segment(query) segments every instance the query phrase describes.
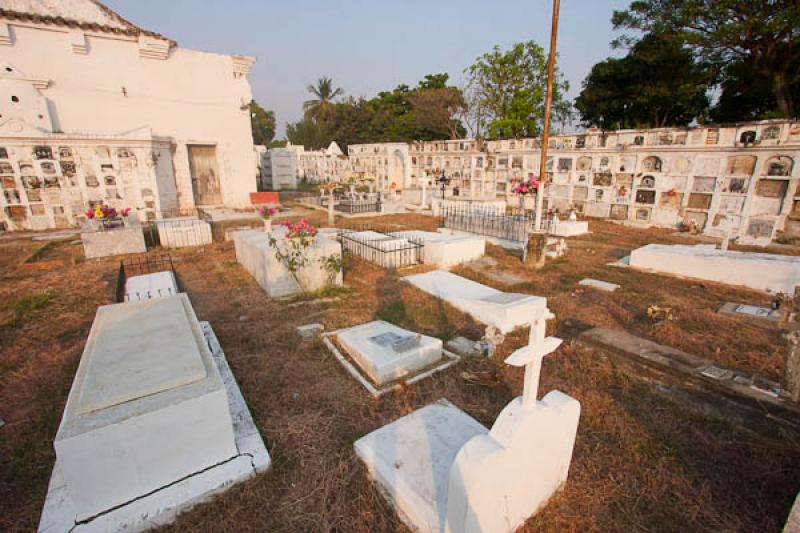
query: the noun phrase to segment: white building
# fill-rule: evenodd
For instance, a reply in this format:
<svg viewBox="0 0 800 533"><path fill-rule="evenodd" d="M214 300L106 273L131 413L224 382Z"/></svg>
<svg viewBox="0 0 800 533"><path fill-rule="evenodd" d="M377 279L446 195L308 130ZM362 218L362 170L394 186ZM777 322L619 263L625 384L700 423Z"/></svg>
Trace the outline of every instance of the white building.
<svg viewBox="0 0 800 533"><path fill-rule="evenodd" d="M557 135L550 139L547 164L549 183L545 190L545 208L564 212L572 208L589 216L629 221L643 225L675 227L682 222L694 222L707 234L722 236L726 234L752 239L773 239L778 229L793 229L787 222L800 221L800 173L797 162L800 157L800 122L773 120L733 125L604 132L596 129L574 134ZM488 141L464 140L353 145L348 148L354 172L377 178L383 189L394 183L416 188L422 178L445 174L452 179L449 192L472 198L499 197L516 206L518 199L510 193L514 181L539 172L540 144L538 139L516 139Z"/></svg>
<svg viewBox="0 0 800 533"><path fill-rule="evenodd" d="M404 143L373 143L369 144L353 145L348 146L348 153L354 174L359 177L375 179L380 189L403 189L412 186L416 186L409 156L411 145Z"/></svg>
<svg viewBox="0 0 800 533"><path fill-rule="evenodd" d="M298 176L296 152L293 147L288 147L284 148L273 148L264 150L261 154L261 190L275 191L285 189L296 189Z"/></svg>
<svg viewBox="0 0 800 533"><path fill-rule="evenodd" d="M326 149L320 150L306 150L301 146L288 145L296 151L298 177L312 183L331 182L342 182L352 174L352 169L348 158L339 147L337 143L332 141Z"/></svg>
<svg viewBox="0 0 800 533"><path fill-rule="evenodd" d="M77 225L87 207L100 202L136 210L141 218L155 218L168 211L220 205L246 207L249 192L256 190L254 153L248 108L252 93L246 76L255 59L251 57L223 55L186 49L166 37L139 28L102 4L91 0L65 0L57 3L37 0L4 0L0 6L0 181L4 193L0 197L0 229L36 229Z"/></svg>

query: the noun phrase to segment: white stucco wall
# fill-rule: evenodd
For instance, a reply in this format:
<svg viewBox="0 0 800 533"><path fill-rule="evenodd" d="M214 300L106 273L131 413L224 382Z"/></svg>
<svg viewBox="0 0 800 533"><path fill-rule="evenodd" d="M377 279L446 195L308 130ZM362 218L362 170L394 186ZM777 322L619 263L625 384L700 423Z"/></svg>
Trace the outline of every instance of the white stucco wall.
<svg viewBox="0 0 800 533"><path fill-rule="evenodd" d="M0 94L0 125L11 116L39 129L63 134L62 138L112 136L124 139L127 132L149 127L153 136L170 145L171 157L161 159L156 165L160 171L169 171L170 179L163 181L163 203L182 209L195 207L187 145L215 146L222 201L226 206L245 207L249 205L249 193L256 190L255 158L248 107L252 94L246 75L254 58L203 52L167 45L168 41L99 31L93 32L53 24L45 25L0 19L12 38L0 43L0 74L3 78ZM13 90L19 101L12 102L6 93ZM31 139L31 145L43 144L42 140ZM0 135L0 147L5 139Z"/></svg>

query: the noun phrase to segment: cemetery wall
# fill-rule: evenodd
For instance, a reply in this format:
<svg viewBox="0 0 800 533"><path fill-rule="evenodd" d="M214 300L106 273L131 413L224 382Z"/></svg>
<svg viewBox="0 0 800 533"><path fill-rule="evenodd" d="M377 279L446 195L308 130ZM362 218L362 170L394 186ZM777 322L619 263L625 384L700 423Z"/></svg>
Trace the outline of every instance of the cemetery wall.
<svg viewBox="0 0 800 533"><path fill-rule="evenodd" d="M247 74L255 58L209 53L182 48L167 38L138 28L97 3L83 2L40 4L17 0L12 7L33 10L36 14L0 9L0 173L4 194L0 195L0 228L21 229L80 225L80 216L90 203L102 200L134 208L141 218L154 217L163 209L188 209L201 205L248 206L248 194L256 189L255 159L248 107L251 95ZM44 182L40 195L30 183Z"/></svg>
<svg viewBox="0 0 800 533"><path fill-rule="evenodd" d="M604 132L598 129L590 129L580 133L557 135L549 141L545 207L563 212L574 209L588 216L626 221L645 226L675 227L681 222L695 222L704 233L721 236L729 232L746 240L771 240L779 229L794 230L792 222L800 219L800 194L797 190L800 179L797 162L800 157L800 122L773 120L725 126L711 126ZM381 184L402 180L406 187L419 187L422 180L445 173L452 181L447 194L474 198L497 197L516 207L520 200L510 192L515 180L539 173L540 139L514 139L485 141L463 140L353 145L349 150L354 173L376 177Z"/></svg>

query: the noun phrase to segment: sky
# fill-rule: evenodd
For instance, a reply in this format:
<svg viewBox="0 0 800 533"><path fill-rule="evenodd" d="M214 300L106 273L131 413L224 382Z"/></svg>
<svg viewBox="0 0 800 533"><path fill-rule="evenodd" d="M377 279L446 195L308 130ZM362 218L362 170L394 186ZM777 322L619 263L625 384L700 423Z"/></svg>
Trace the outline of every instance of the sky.
<svg viewBox="0 0 800 533"><path fill-rule="evenodd" d="M224 0L106 0L107 4L133 23L176 40L179 46L213 52L254 56L258 59L249 76L255 100L265 108L275 111L278 124L277 140L284 137L286 123L302 118L302 101L310 99L305 87L323 75L333 78L335 85L344 89L346 95L371 97L383 90L390 90L400 84L415 85L428 73L447 72L456 86L464 80L463 72L476 58L496 45L506 49L514 43L533 39L548 51L551 22L552 0L394 0ZM615 35L610 20L613 10L626 8L631 0L562 0L558 40L559 66L570 83L569 97L573 98L580 92L581 84L595 62L620 54L609 47Z"/></svg>

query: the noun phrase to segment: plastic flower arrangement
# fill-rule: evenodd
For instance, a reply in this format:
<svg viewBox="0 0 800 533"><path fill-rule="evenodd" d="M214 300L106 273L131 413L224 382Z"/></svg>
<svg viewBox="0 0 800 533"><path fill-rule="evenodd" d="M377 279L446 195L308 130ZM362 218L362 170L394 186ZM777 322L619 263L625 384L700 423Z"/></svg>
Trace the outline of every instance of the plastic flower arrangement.
<svg viewBox="0 0 800 533"><path fill-rule="evenodd" d="M539 187L539 181L532 175L528 178L523 180L518 184L511 189L511 192L514 194L524 195L531 194L537 191Z"/></svg>
<svg viewBox="0 0 800 533"><path fill-rule="evenodd" d="M281 222L281 225L287 228L287 232L286 236L289 238L295 238L312 237L316 235L318 231L317 228L309 224L305 219L302 219L298 222L293 224L289 221L285 221Z"/></svg>
<svg viewBox="0 0 800 533"><path fill-rule="evenodd" d="M258 207L258 212L262 219L268 220L277 213L277 209L270 207L264 206Z"/></svg>
<svg viewBox="0 0 800 533"><path fill-rule="evenodd" d="M126 216L130 212L130 208L125 208L119 214L115 208L98 204L93 209L89 209L84 213L88 219L110 219L119 216Z"/></svg>

